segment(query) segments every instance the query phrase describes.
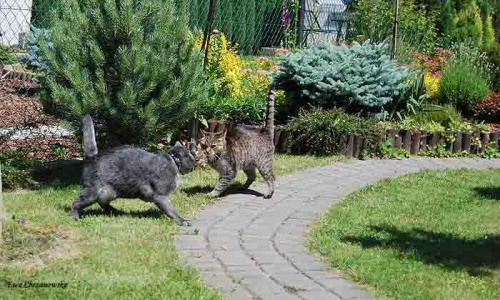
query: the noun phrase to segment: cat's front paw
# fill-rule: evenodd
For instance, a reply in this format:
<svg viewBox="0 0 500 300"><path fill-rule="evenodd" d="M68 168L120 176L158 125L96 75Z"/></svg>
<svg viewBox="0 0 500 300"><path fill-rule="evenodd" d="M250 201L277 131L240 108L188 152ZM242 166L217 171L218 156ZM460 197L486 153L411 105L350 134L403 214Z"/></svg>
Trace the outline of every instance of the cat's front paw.
<svg viewBox="0 0 500 300"><path fill-rule="evenodd" d="M213 191L205 195L209 198L216 198L220 196L220 193L216 192L217 191Z"/></svg>
<svg viewBox="0 0 500 300"><path fill-rule="evenodd" d="M188 220L183 219L181 220L180 220L176 223L180 226L185 226L187 227L192 226L192 222Z"/></svg>

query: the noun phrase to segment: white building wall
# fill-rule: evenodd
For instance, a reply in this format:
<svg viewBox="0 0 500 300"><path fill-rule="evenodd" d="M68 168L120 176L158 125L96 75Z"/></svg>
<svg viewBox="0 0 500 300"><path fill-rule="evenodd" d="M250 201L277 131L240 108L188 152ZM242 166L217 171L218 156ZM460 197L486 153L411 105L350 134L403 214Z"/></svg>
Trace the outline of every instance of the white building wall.
<svg viewBox="0 0 500 300"><path fill-rule="evenodd" d="M20 46L20 34L25 34L29 32L31 16L32 0L0 0L0 43L12 46Z"/></svg>

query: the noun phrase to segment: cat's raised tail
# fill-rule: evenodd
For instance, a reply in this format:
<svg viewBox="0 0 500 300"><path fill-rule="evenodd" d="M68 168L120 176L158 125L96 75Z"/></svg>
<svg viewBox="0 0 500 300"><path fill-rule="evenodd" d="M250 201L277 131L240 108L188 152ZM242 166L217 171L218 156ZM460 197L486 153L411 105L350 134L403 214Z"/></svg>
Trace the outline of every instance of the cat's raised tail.
<svg viewBox="0 0 500 300"><path fill-rule="evenodd" d="M267 105L267 112L265 128L269 135L270 135L273 140L274 138L274 126L275 104L275 97L276 83L274 80L270 85L268 94Z"/></svg>
<svg viewBox="0 0 500 300"><path fill-rule="evenodd" d="M83 137L84 153L85 159L91 159L98 155L98 150L96 140L94 126L91 116L88 114L83 117Z"/></svg>

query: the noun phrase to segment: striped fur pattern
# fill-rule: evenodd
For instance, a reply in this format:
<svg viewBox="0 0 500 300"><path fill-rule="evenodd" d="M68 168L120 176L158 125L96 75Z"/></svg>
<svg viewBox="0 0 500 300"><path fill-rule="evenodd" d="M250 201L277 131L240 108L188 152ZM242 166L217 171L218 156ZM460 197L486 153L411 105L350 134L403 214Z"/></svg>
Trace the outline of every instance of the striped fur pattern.
<svg viewBox="0 0 500 300"><path fill-rule="evenodd" d="M268 110L266 118L266 125L264 128L254 126L230 124L223 131L215 133L209 133L202 130L202 137L200 143L206 153L208 162L211 167L218 171L219 175L218 181L213 191L208 194L209 197L218 197L227 189L240 170L244 171L248 179L242 188L247 190L256 178L256 171L258 170L268 185L268 189L264 195L264 198L271 198L274 192L274 144L273 140L274 126L274 108L275 86L276 85L272 84L268 96Z"/></svg>

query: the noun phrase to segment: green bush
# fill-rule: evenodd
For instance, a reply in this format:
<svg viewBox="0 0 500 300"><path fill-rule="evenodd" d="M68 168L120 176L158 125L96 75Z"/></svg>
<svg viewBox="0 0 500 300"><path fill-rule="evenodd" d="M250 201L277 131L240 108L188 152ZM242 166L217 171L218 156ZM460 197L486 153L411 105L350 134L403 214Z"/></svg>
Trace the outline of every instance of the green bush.
<svg viewBox="0 0 500 300"><path fill-rule="evenodd" d="M0 159L2 182L3 187L7 190L12 190L20 188L28 188L33 187L33 178L32 171L33 167L40 165L36 160L27 158L25 155L18 152L10 151L0 151Z"/></svg>
<svg viewBox="0 0 500 300"><path fill-rule="evenodd" d="M347 114L341 109L324 110L319 108L315 108L309 111L302 110L298 117L293 117L286 126L286 130L291 134L288 143L289 152L302 154L307 153L317 155L325 155L340 154L343 146L343 137L348 134L357 134L366 138L365 145L365 149L372 153L378 147L376 137L379 133L377 122L373 119L366 119Z"/></svg>
<svg viewBox="0 0 500 300"><path fill-rule="evenodd" d="M234 123L251 124L260 124L264 119L267 109L266 99L254 96L238 98L226 98L214 96L208 99L204 105L203 113L203 117L208 120L213 119L213 120L226 121Z"/></svg>
<svg viewBox="0 0 500 300"><path fill-rule="evenodd" d="M228 98L216 96L209 97L203 106L201 112L204 119L209 120L227 121L233 123L241 124L260 125L264 122L267 111L267 97L255 94L236 98ZM286 114L286 99L278 94L275 100L275 123L283 123Z"/></svg>
<svg viewBox="0 0 500 300"><path fill-rule="evenodd" d="M462 9L458 11L453 23L452 29L450 33L452 41L460 43L471 41L478 47L482 45L483 33L483 19L482 21L479 8L475 2L473 2Z"/></svg>
<svg viewBox="0 0 500 300"><path fill-rule="evenodd" d="M456 59L444 70L441 78L439 91L440 95L440 101L445 104L451 104L463 112L467 113L472 111L478 103L491 93L487 79L484 78L480 69L471 65L466 61L462 59Z"/></svg>
<svg viewBox="0 0 500 300"><path fill-rule="evenodd" d="M392 34L392 29L394 18L394 1L378 0L359 0L355 2L353 12L350 17L352 21L351 35L355 37L358 36L377 42L382 42L387 40ZM424 52L432 51L435 46L436 38L436 32L434 23L438 16L434 12L428 13L419 6L416 5L414 0L402 1L400 8L399 27L399 36L404 40L407 45Z"/></svg>
<svg viewBox="0 0 500 300"><path fill-rule="evenodd" d="M492 88L495 92L499 92L500 90L500 44L496 43L491 46L485 49L486 55L487 53L488 60L491 65L492 73L491 71L491 76Z"/></svg>
<svg viewBox="0 0 500 300"><path fill-rule="evenodd" d="M464 43L457 43L452 45L451 50L454 54L451 59L458 59L467 64L469 67L477 69L480 72L483 79L487 80L490 85L491 81L491 76L494 70L494 66L489 60L487 52L481 49L469 41Z"/></svg>
<svg viewBox="0 0 500 300"><path fill-rule="evenodd" d="M0 66L6 65L9 64L14 63L16 60L13 54L13 51L11 47L0 44Z"/></svg>
<svg viewBox="0 0 500 300"><path fill-rule="evenodd" d="M462 118L461 114L456 110L454 106L450 105L451 104L441 106L437 105L428 104L423 106L421 110L413 116L409 118L417 124L423 125L427 123L434 122L440 125L445 127L449 126L453 122L461 122Z"/></svg>
<svg viewBox="0 0 500 300"><path fill-rule="evenodd" d="M300 103L304 102L316 105L335 106L357 111L364 110L368 112L379 112L391 104L408 86L408 80L411 74L411 70L404 66L399 66L388 57L389 47L385 44L373 44L368 41L362 44L355 43L353 47L341 46L327 46L313 47L299 51L295 54L287 55L282 62L283 72L277 76L277 81L283 83L288 93L295 93L295 97L290 98Z"/></svg>
<svg viewBox="0 0 500 300"><path fill-rule="evenodd" d="M48 28L50 21L50 13L51 9L54 9L59 6L62 1L60 0L33 0L32 13L32 20L31 25L40 28Z"/></svg>
<svg viewBox="0 0 500 300"><path fill-rule="evenodd" d="M205 80L202 68L202 56L194 47L194 38L182 21L182 14L177 13L171 0L148 0L140 1L126 0L92 1L63 0L61 6L52 12L50 32L52 47L42 42L41 53L48 66L51 75L47 77L48 92L45 99L45 105L76 126L80 126L81 115L91 113L95 119L101 145L106 146L126 143L144 145L175 131L193 117L200 101L206 98Z"/></svg>

